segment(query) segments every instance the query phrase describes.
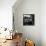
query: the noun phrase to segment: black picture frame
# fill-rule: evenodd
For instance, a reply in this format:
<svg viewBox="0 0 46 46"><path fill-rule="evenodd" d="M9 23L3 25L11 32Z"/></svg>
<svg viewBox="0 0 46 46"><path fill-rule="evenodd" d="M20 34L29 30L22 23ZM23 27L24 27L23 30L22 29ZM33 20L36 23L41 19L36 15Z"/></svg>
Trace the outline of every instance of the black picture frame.
<svg viewBox="0 0 46 46"><path fill-rule="evenodd" d="M36 14L23 14L23 25L34 25L35 15Z"/></svg>

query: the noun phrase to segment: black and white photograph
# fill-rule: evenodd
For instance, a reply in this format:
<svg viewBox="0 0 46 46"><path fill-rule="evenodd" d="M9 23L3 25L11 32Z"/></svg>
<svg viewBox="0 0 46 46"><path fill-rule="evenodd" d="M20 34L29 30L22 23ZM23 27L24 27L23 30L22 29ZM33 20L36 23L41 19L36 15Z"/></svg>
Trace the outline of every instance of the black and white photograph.
<svg viewBox="0 0 46 46"><path fill-rule="evenodd" d="M24 14L23 17L23 25L34 25L34 14Z"/></svg>

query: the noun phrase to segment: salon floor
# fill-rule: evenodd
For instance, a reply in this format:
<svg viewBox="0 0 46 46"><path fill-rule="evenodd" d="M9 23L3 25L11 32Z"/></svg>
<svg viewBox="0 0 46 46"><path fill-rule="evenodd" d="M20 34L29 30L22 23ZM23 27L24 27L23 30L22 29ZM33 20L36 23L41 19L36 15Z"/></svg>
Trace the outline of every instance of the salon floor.
<svg viewBox="0 0 46 46"><path fill-rule="evenodd" d="M15 43L15 39L11 40L6 40L6 42L5 42L1 45L0 46L16 46Z"/></svg>

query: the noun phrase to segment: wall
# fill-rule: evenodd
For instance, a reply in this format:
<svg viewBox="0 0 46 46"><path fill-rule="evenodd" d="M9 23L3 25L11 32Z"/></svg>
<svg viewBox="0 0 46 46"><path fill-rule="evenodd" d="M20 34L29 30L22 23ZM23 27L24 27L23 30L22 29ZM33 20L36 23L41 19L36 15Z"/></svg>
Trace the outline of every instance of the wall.
<svg viewBox="0 0 46 46"><path fill-rule="evenodd" d="M10 29L12 28L12 8L13 4L17 1L15 0L0 0L0 27L6 27Z"/></svg>
<svg viewBox="0 0 46 46"><path fill-rule="evenodd" d="M15 23L14 21L15 26L15 30L19 31L17 32L22 32L23 34L23 36L26 40L26 38L29 39L34 40L36 45L37 46L41 46L41 31L40 18L41 12L40 14L41 10L41 1L39 0L23 0L16 8L16 5L14 5L13 10L14 17ZM33 26L23 26L23 14L35 14L35 25Z"/></svg>
<svg viewBox="0 0 46 46"><path fill-rule="evenodd" d="M46 46L46 0L42 0L41 3L41 15L40 19L41 17L41 23L40 21L41 25L41 34L42 46Z"/></svg>

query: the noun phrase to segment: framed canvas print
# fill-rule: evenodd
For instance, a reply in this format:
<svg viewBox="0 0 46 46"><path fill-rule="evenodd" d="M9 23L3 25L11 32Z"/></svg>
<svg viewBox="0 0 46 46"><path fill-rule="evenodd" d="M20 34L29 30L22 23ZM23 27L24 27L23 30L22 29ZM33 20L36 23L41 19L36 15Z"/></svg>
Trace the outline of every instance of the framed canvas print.
<svg viewBox="0 0 46 46"><path fill-rule="evenodd" d="M34 16L36 15L32 14L23 14L23 25L34 25Z"/></svg>

